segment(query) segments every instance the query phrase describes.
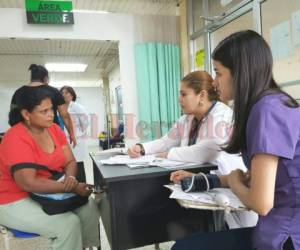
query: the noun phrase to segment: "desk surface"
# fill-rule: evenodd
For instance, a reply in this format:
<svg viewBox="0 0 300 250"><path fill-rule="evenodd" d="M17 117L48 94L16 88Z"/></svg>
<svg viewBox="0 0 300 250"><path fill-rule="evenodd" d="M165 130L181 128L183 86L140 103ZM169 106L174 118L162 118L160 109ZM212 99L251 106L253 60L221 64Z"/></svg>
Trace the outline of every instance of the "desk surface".
<svg viewBox="0 0 300 250"><path fill-rule="evenodd" d="M148 167L135 169L131 169L125 165L102 165L99 161L109 157L112 155L105 156L101 155L96 155L90 152L90 155L94 162L97 166L106 182L111 182L120 181L131 180L139 178L140 179L145 178L162 176L168 173L175 171L174 169L167 169L159 167ZM214 170L218 167L211 164L196 164L192 166L186 166L188 167L181 166L180 169L189 170L201 168L204 172L208 172L210 170Z"/></svg>

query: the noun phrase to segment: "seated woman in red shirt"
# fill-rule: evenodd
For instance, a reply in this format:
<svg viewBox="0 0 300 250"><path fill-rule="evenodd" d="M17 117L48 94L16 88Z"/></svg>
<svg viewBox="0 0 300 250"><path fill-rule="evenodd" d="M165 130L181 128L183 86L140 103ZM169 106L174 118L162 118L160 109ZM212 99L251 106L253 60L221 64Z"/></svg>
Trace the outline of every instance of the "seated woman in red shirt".
<svg viewBox="0 0 300 250"><path fill-rule="evenodd" d="M0 224L12 228L23 231L35 233L50 239L49 246L52 250L63 249L82 250L83 247L100 246L98 226L99 214L96 205L91 198L88 203L70 212L63 213L50 216L43 211L40 204L30 199L28 192L45 193L62 193L69 192L88 197L91 193L86 183L78 183L75 177L77 169L76 161L68 144L63 132L53 121L54 117L51 100L47 93L43 89L30 88L21 95L17 104L17 108L10 112L9 119L13 125L6 133L0 145ZM46 166L51 170L65 173L65 178L63 182L59 182L49 179L51 174L47 171L28 167L38 165Z"/></svg>

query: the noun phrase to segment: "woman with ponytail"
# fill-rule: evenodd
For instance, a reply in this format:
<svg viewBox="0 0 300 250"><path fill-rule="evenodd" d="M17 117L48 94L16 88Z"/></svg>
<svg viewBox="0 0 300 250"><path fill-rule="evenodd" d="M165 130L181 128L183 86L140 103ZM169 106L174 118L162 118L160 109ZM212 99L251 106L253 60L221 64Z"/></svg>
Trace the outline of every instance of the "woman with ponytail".
<svg viewBox="0 0 300 250"><path fill-rule="evenodd" d="M218 101L218 94L214 86L212 77L206 71L195 71L188 74L181 80L180 89L179 103L184 113L165 136L157 140L146 143L133 145L127 152L132 157L138 157L144 154L158 154L159 157L165 157L171 160L187 162L202 163L212 162L218 164L218 160L222 161L219 168L222 174L228 173L236 166L243 166L242 160L237 156L232 156L221 151L219 147L228 140L232 121L232 109L223 103Z"/></svg>
<svg viewBox="0 0 300 250"><path fill-rule="evenodd" d="M76 144L76 139L74 135L73 127L71 117L67 111L67 107L65 103L64 99L60 92L55 88L48 85L49 81L49 75L47 69L41 65L31 64L28 71L31 71L31 80L29 84L23 86L16 90L12 98L11 103L11 110L13 110L17 105L18 100L21 94L29 88L39 88L43 89L48 92L49 96L51 99L53 105L54 115L54 122L59 125L59 121L58 117L57 112L59 113L63 120L67 130L70 135L70 141L75 148Z"/></svg>

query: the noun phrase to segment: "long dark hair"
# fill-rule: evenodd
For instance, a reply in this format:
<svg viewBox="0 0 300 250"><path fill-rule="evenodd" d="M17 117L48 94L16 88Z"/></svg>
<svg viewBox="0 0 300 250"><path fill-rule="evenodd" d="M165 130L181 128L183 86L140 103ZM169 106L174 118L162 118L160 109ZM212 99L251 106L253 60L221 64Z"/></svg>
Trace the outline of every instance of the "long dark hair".
<svg viewBox="0 0 300 250"><path fill-rule="evenodd" d="M9 113L9 122L10 126L12 126L20 122L24 121L24 119L21 113L23 109L27 110L28 112L32 112L35 107L41 104L42 101L47 98L50 98L49 93L45 90L40 88L36 88L30 87L32 88L24 88L23 92L21 93L19 97L16 101L16 105Z"/></svg>
<svg viewBox="0 0 300 250"><path fill-rule="evenodd" d="M230 140L224 150L229 153L239 153L246 149L246 125L252 106L261 98L266 95L273 94L277 94L281 93L287 96L287 100L285 101L284 105L291 107L297 107L299 106L295 99L280 89L278 85L274 80L272 71L273 65L273 60L270 48L264 39L256 32L250 30L247 30L234 33L220 42L213 52L212 56L213 60L219 61L224 66L230 70L233 79L234 111L234 117L233 132Z"/></svg>
<svg viewBox="0 0 300 250"><path fill-rule="evenodd" d="M212 101L218 100L218 93L213 85L213 79L210 74L209 74L205 71L195 71L189 73L185 76L182 78L181 82L185 83L187 87L192 89L196 93L194 94L199 94L201 90L205 90L207 91L209 100Z"/></svg>
<svg viewBox="0 0 300 250"><path fill-rule="evenodd" d="M41 65L31 64L29 67L29 71L31 71L31 81L38 81L44 83L45 83L45 77L49 77L49 74L47 69Z"/></svg>

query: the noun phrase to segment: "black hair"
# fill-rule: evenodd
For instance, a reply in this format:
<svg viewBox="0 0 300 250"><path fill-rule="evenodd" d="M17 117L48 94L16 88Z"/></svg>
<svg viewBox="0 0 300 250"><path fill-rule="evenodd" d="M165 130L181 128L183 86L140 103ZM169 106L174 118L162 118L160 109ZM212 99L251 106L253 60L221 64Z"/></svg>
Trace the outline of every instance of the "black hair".
<svg viewBox="0 0 300 250"><path fill-rule="evenodd" d="M32 112L35 107L41 104L41 103L44 99L49 98L51 99L48 92L44 89L31 87L27 87L29 88L25 88L16 101L16 103L9 113L9 122L10 126L12 126L20 122L24 121L24 119L21 113L21 111L25 109L29 112Z"/></svg>
<svg viewBox="0 0 300 250"><path fill-rule="evenodd" d="M283 94L288 97L284 104L285 105L291 107L297 107L299 106L295 99L280 89L273 77L273 60L270 48L261 35L251 30L237 32L232 34L219 43L212 53L212 58L217 61L230 70L233 80L234 114L233 132L230 140L224 150L229 153L239 153L242 151L246 150L246 125L252 107L258 100L264 96L272 94Z"/></svg>
<svg viewBox="0 0 300 250"><path fill-rule="evenodd" d="M31 81L38 81L44 83L45 79L45 77L49 77L48 70L46 68L41 65L31 64L29 67L29 71L31 71Z"/></svg>
<svg viewBox="0 0 300 250"><path fill-rule="evenodd" d="M75 102L77 98L77 96L74 90L71 86L63 86L60 90L61 94L63 90L65 90L71 94L72 96L72 101L74 101Z"/></svg>

